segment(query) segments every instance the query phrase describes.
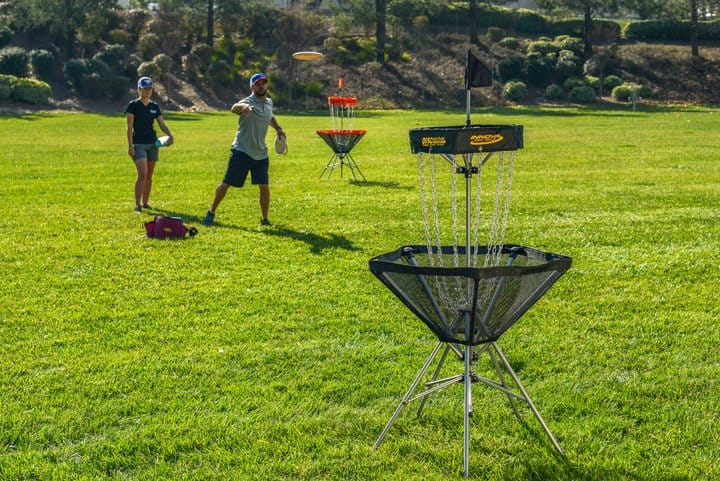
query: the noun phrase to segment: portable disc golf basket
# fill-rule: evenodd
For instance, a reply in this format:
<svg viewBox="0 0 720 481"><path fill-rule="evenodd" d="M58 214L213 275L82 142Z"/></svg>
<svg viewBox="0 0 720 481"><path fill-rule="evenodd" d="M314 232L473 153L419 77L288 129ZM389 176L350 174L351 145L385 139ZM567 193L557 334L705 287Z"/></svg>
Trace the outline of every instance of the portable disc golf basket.
<svg viewBox="0 0 720 481"><path fill-rule="evenodd" d="M439 340L373 446L379 446L404 408L413 401L419 401L418 417L431 395L456 384L462 384L464 392L464 475L469 476L470 419L473 411L472 385L479 382L505 394L518 420L522 422L518 402L526 403L558 453L564 455L562 449L545 422L498 344L499 339L557 280L571 265L571 258L519 245L504 244L516 150L523 148L523 127L518 125L470 125L468 113L468 123L464 126L422 128L409 131L411 150L418 158L421 204L425 227L425 244L403 246L391 252L373 258L368 262L371 272L414 314L434 333ZM441 377L446 360L453 357L463 362L462 373ZM476 363L485 353L489 359L492 379L477 374ZM450 198L441 197L438 180L445 173L450 173ZM456 179L461 174L465 180L465 194L463 199ZM452 212L448 221L440 213L440 206L448 206ZM492 205L491 215L485 220L481 214L487 202ZM457 211L464 201L464 239L463 222ZM489 160L495 156L498 161L493 173ZM449 172L440 172L444 165Z"/></svg>
<svg viewBox="0 0 720 481"><path fill-rule="evenodd" d="M344 165L348 167L352 173L353 179L357 181L356 170L364 182L365 177L350 152L355 147L365 134L366 130L358 130L352 129L357 103L357 98L348 96L329 96L328 103L332 124L332 129L318 130L316 132L332 150L333 154L320 175L321 179L327 171L327 179L330 178L335 168L339 166L341 178Z"/></svg>

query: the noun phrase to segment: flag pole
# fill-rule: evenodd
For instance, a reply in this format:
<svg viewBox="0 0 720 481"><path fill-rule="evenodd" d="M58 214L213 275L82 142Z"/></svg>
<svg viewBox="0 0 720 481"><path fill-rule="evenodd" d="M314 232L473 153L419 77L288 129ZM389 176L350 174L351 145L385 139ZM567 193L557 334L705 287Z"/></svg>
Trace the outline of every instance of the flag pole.
<svg viewBox="0 0 720 481"><path fill-rule="evenodd" d="M471 123L471 98L470 75L470 58L471 52L468 48L466 63L465 76L466 103L466 128L470 127Z"/></svg>

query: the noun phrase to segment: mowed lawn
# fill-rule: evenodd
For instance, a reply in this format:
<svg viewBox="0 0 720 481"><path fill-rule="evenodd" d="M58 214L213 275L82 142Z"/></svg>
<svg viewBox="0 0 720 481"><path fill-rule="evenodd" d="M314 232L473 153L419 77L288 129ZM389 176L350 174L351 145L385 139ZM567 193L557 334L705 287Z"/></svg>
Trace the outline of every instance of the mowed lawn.
<svg viewBox="0 0 720 481"><path fill-rule="evenodd" d="M332 152L314 131L331 127L328 113L277 113L290 143L288 156L271 155L271 227L260 226L256 186L233 189L218 210L214 227L200 225L224 170L237 119L230 112L165 114L177 144L161 151L151 201L156 211L133 214L134 167L126 154L124 115L34 113L0 118L0 480L441 480L462 478L463 400L460 384L431 397L420 419L409 405L378 449L371 447L437 340L367 269L370 257L425 240L417 162L408 145L409 128L464 124L465 112L441 111L359 111L354 126L368 132L352 153L369 182L354 182L348 171L318 178ZM720 243L720 114L708 107L641 107L634 113L631 108L475 108L473 124L523 124L526 147L517 152L506 241L573 257L573 267L499 342L568 457L559 459L527 408L520 409L526 424L518 423L504 394L474 385L469 477L480 480L600 480L665 481L720 479L720 327ZM199 229L199 236L181 242L144 239L143 224L157 214L178 215ZM461 373L462 362L447 362L450 373ZM450 178L439 178L438 190L448 190Z"/></svg>

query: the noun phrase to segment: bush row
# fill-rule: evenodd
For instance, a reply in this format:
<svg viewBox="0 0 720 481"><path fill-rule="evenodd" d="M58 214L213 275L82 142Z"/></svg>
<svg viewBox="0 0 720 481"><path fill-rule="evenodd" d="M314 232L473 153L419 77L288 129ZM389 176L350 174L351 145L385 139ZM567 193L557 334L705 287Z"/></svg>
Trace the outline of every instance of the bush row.
<svg viewBox="0 0 720 481"><path fill-rule="evenodd" d="M11 75L0 74L0 100L12 100L34 104L48 104L51 96L51 87L46 83L39 80L28 78L21 78Z"/></svg>
<svg viewBox="0 0 720 481"><path fill-rule="evenodd" d="M583 22L582 18L564 19L554 19L528 9L514 9L492 5L488 3L478 3L477 20L477 28L499 28L511 30L517 33L533 35L565 35L580 36L583 30ZM624 29L616 21L601 19L593 19L590 41L614 41L622 37L638 40L668 40L677 41L690 39L692 25L687 20L640 20L627 23ZM452 2L450 7L430 17L430 23L437 25L468 25L467 2ZM708 41L720 41L720 20L698 22L698 39Z"/></svg>

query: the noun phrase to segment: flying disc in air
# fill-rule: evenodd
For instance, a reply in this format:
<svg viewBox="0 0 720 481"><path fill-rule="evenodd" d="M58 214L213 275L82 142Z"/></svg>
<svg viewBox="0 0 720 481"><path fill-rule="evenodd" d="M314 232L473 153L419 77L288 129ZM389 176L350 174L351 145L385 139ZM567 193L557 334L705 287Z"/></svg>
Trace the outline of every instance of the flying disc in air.
<svg viewBox="0 0 720 481"><path fill-rule="evenodd" d="M292 54L293 59L297 60L306 61L318 60L324 57L322 53L314 51L300 51Z"/></svg>
<svg viewBox="0 0 720 481"><path fill-rule="evenodd" d="M288 150L288 148L285 136L277 136L275 140L274 147L277 154L283 155L287 154Z"/></svg>

